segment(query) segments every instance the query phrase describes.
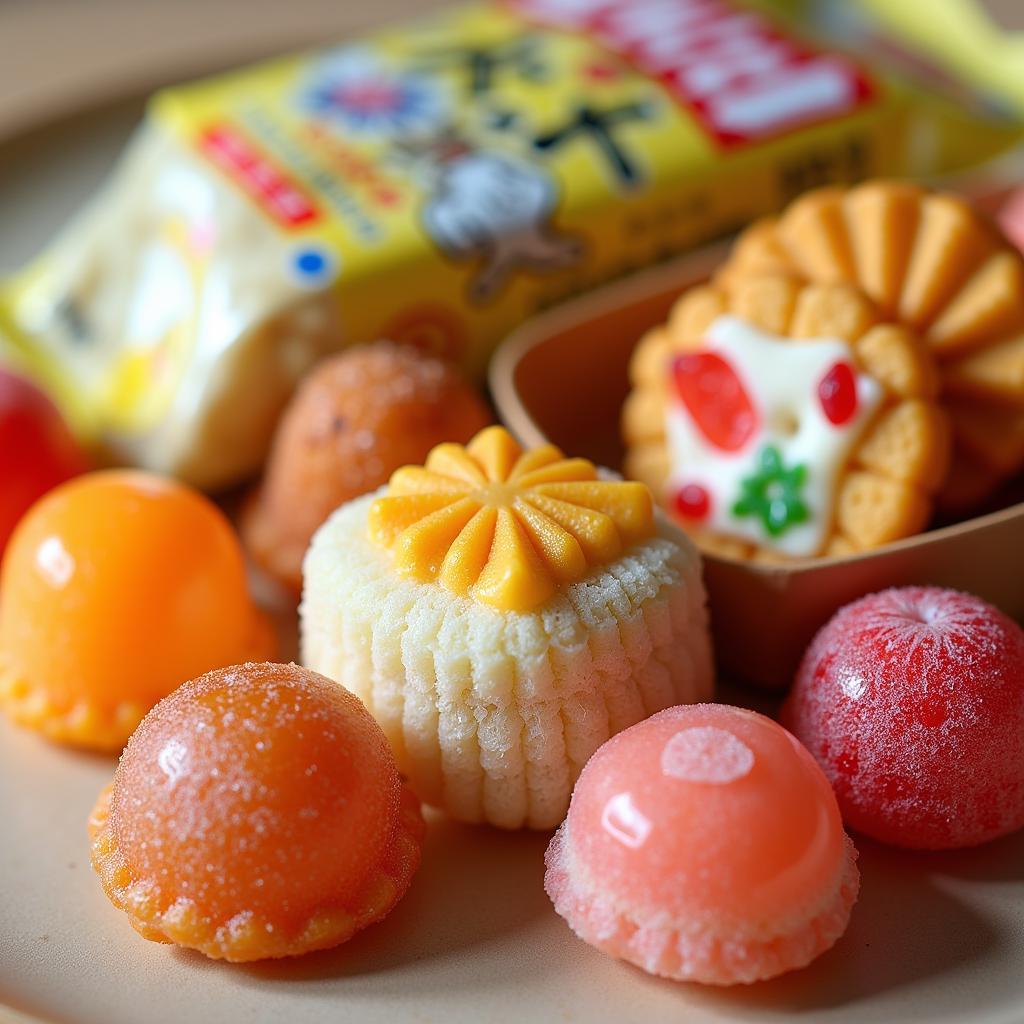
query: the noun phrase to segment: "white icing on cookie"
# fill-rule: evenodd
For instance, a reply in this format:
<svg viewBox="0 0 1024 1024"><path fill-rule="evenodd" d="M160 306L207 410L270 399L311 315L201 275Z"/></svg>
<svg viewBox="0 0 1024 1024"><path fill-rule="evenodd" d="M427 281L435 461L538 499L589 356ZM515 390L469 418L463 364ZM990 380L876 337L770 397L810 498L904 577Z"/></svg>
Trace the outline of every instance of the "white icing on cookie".
<svg viewBox="0 0 1024 1024"><path fill-rule="evenodd" d="M706 332L704 349L679 356L667 371L670 376L666 423L671 460L670 493L707 495L700 525L719 533L739 537L796 557L821 554L832 526L838 479L859 437L881 403L884 390L874 378L857 371L851 347L839 339L790 340L768 334L731 315L718 317ZM825 378L845 380L849 405L838 423L831 420L819 392ZM717 419L709 432L695 404ZM678 383L678 371L687 376L689 405ZM733 418L722 425L723 405L734 408Z"/></svg>

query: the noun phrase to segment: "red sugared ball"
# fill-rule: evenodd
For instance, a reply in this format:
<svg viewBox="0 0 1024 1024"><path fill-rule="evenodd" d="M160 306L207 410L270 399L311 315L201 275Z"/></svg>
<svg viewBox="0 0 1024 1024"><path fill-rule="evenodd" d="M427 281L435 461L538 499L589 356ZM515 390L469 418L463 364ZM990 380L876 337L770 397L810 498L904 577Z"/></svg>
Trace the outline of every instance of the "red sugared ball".
<svg viewBox="0 0 1024 1024"><path fill-rule="evenodd" d="M0 369L0 555L11 533L25 511L40 497L54 487L87 468L85 458L57 410L45 395L25 379Z"/></svg>
<svg viewBox="0 0 1024 1024"><path fill-rule="evenodd" d="M850 827L885 842L912 848L939 849L972 846L1024 827L1024 630L993 606L972 595L937 588L909 587L871 595L842 608L818 634L805 655L782 719L812 752L833 784L843 817Z"/></svg>

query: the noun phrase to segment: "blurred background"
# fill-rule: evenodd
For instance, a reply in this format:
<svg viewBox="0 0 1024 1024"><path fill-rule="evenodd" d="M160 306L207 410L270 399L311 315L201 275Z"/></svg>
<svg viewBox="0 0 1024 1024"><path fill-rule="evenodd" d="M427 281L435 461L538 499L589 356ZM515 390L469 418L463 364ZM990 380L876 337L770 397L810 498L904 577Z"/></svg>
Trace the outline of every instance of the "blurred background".
<svg viewBox="0 0 1024 1024"><path fill-rule="evenodd" d="M439 0L376 0L372 4L347 0L138 0L0 0L0 140L51 115L123 95L126 90L144 91L167 81L189 77L244 60L324 42L367 26L441 7Z"/></svg>
<svg viewBox="0 0 1024 1024"><path fill-rule="evenodd" d="M0 0L0 139L59 111L123 95L126 89L144 90L173 79L188 77L245 60L329 40L365 27L444 6L439 0L288 0L67 0ZM869 1L862 6L876 8L888 18L935 22L938 43L943 44L939 27L951 11L973 7L989 16L999 30L1024 31L1024 2L1020 0L913 0L883 3ZM820 10L829 3L794 4ZM913 16L928 13L928 20Z"/></svg>

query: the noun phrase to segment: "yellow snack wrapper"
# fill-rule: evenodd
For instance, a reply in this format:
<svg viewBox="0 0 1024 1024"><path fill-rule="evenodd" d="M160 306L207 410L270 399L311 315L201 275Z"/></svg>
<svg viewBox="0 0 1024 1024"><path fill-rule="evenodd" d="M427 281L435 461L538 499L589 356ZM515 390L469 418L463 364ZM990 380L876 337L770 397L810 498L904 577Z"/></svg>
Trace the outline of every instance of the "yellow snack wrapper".
<svg viewBox="0 0 1024 1024"><path fill-rule="evenodd" d="M927 3L894 3L889 0L853 0L853 6L875 21L889 37L910 46L915 52L931 55L941 69L950 71L982 93L986 99L1011 111L1018 118L1024 117L1024 5L1018 0L931 0Z"/></svg>
<svg viewBox="0 0 1024 1024"><path fill-rule="evenodd" d="M320 357L349 343L385 337L435 350L480 376L495 342L530 313L587 287L732 230L816 184L907 172L917 125L904 95L848 56L802 40L758 10L729 0L512 0L460 8L322 52L301 54L159 93L108 185L43 255L0 290L0 332L17 357L50 387L80 431L125 458L214 490L258 471L279 412L301 374Z"/></svg>

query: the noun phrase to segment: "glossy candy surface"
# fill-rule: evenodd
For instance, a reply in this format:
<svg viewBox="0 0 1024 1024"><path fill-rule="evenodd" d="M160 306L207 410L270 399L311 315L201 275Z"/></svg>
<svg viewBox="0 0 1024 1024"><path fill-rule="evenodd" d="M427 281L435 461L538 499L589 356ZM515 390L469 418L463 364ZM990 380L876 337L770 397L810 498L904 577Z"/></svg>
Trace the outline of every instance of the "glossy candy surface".
<svg viewBox="0 0 1024 1024"><path fill-rule="evenodd" d="M0 368L0 556L20 518L37 499L54 487L88 468L86 457L72 437L58 411L44 394L25 379Z"/></svg>
<svg viewBox="0 0 1024 1024"><path fill-rule="evenodd" d="M15 718L57 739L102 749L119 750L146 710L181 683L207 670L250 658L271 656L276 645L269 624L250 600L240 545L227 519L210 501L185 486L157 476L132 471L108 471L82 476L51 492L33 507L13 535L0 578L0 700Z"/></svg>
<svg viewBox="0 0 1024 1024"><path fill-rule="evenodd" d="M910 587L870 595L841 609L819 633L806 653L784 713L784 721L813 753L832 782L846 823L856 830L896 845L934 849L974 845L1024 826L1024 630L992 606L971 595L936 588Z"/></svg>
<svg viewBox="0 0 1024 1024"><path fill-rule="evenodd" d="M856 370L847 362L837 362L820 381L818 387L818 396L827 419L834 425L840 426L850 421L856 413L858 403L856 377Z"/></svg>
<svg viewBox="0 0 1024 1024"><path fill-rule="evenodd" d="M567 820L549 850L546 885L556 907L579 934L602 950L668 977L722 984L753 981L804 965L833 943L844 930L858 884L852 848L846 838L829 784L806 750L780 726L759 714L727 706L706 704L668 709L612 738L590 759L575 788Z"/></svg>
<svg viewBox="0 0 1024 1024"><path fill-rule="evenodd" d="M734 368L718 354L711 352L700 352L677 356L672 363L673 380L679 396L708 442L721 450L732 452L741 450L757 430L759 419L756 408Z"/></svg>
<svg viewBox="0 0 1024 1024"><path fill-rule="evenodd" d="M220 669L183 685L149 713L126 747L110 790L102 796L93 820L94 864L112 901L128 913L133 925L148 938L194 947L213 957L242 960L292 955L336 944L388 912L403 894L419 862L423 825L417 801L406 793L383 733L358 699L333 681L297 666L262 663Z"/></svg>

